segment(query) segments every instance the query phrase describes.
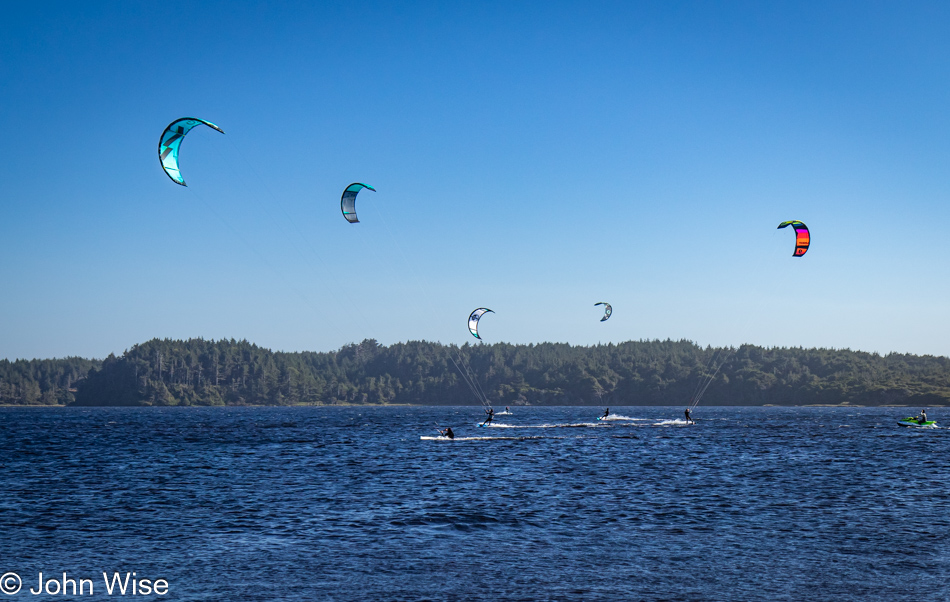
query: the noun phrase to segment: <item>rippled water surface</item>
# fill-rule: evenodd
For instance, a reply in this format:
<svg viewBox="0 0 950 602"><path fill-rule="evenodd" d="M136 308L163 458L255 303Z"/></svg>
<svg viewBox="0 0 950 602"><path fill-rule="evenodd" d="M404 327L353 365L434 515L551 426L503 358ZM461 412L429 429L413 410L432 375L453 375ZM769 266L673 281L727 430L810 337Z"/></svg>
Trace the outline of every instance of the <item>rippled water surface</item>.
<svg viewBox="0 0 950 602"><path fill-rule="evenodd" d="M29 594L40 573L95 578L95 599L106 599L101 572L135 571L139 578L166 578L174 600L944 600L950 597L950 461L950 431L901 428L895 424L908 410L824 408L699 408L697 426L680 425L681 408L611 408L623 420L597 421L598 408L516 408L491 428L475 428L483 416L479 407L348 408L86 408L0 409L0 571L21 574L24 588L9 600L53 599ZM455 427L457 441L432 440L436 424ZM950 417L933 410L930 417L950 425Z"/></svg>

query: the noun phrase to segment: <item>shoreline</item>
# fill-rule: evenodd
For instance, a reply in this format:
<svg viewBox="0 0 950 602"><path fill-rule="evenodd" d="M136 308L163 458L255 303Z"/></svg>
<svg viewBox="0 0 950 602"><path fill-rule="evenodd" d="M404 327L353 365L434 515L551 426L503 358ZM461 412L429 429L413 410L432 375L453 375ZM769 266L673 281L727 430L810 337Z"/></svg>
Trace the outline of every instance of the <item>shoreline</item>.
<svg viewBox="0 0 950 602"><path fill-rule="evenodd" d="M356 404L329 404L258 405L252 404L230 405L104 405L87 406L36 404L0 404L0 408L39 408L62 409L115 408L190 408L194 409L205 408L233 409L238 408L283 408L380 407L468 407L479 408L484 406L469 404L454 405L448 404ZM897 404L863 405L844 402L840 404L802 404L786 405L782 404L736 405L712 405L698 406L703 409L716 408L808 408L812 407L821 408L912 408L921 407L921 404ZM521 409L571 407L585 407L593 408L608 407L606 404L593 405L589 404L574 405L554 404L548 405L534 404L528 405L508 406ZM677 408L682 407L686 404L627 405L617 404L609 407L625 408L653 408L664 407ZM949 405L926 405L922 407L930 408L950 408Z"/></svg>

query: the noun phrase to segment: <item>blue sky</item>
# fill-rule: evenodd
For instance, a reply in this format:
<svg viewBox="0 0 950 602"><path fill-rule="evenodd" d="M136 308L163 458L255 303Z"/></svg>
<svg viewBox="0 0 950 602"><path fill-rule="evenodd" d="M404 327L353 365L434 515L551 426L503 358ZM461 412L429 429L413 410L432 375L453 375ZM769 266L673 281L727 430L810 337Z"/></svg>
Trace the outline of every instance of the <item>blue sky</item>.
<svg viewBox="0 0 950 602"><path fill-rule="evenodd" d="M815 346L950 355L947 221L950 216L950 6L945 3L817 2L470 2L334 3L8 3L0 30L0 111L6 118L0 156L0 358L105 356L154 337L244 338L278 350L332 350L355 340L472 342L465 319L476 306L493 308L480 327L485 341L594 343L657 338L689 339L705 345ZM157 157L158 138L168 122L187 115L214 121L227 133L195 128L182 145L181 167L189 188L178 187L162 173ZM359 225L346 224L338 206L343 187L359 180L377 188L358 197ZM810 225L814 242L807 256L793 259L794 233L775 226L793 218ZM602 324L597 301L611 302L615 315Z"/></svg>

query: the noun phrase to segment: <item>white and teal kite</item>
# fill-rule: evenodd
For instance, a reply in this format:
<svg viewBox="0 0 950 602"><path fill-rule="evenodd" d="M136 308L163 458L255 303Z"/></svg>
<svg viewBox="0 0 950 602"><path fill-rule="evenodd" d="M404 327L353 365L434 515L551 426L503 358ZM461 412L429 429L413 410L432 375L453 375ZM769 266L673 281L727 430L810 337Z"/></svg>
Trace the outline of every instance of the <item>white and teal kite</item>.
<svg viewBox="0 0 950 602"><path fill-rule="evenodd" d="M223 130L213 123L198 118L182 118L174 121L166 127L160 139L158 151L161 165L166 174L175 182L183 186L187 186L184 181L179 169L179 149L185 135L196 126L203 124L223 134Z"/></svg>
<svg viewBox="0 0 950 602"><path fill-rule="evenodd" d="M486 308L478 308L471 313L468 320L468 326L470 331L476 338L481 339L477 329L480 318L486 313L495 313L491 310Z"/></svg>
<svg viewBox="0 0 950 602"><path fill-rule="evenodd" d="M350 223L358 223L359 221L357 217L355 205L357 196L362 189L366 189L375 192L374 187L361 183L353 183L346 188L343 193L341 199L341 210L346 220Z"/></svg>

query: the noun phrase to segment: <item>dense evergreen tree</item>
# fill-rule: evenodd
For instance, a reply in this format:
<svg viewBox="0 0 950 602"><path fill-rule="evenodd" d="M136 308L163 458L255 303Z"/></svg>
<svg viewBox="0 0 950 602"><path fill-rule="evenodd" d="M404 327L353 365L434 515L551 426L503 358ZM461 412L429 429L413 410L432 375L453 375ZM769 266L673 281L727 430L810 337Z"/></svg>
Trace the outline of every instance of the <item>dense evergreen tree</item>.
<svg viewBox="0 0 950 602"><path fill-rule="evenodd" d="M479 403L455 364L471 370L481 388L495 405L539 404L654 405L687 403L707 375L715 375L701 402L706 405L885 404L950 405L950 358L893 354L885 356L847 350L787 348L768 349L749 345L726 349L701 348L687 341L643 341L585 347L562 344L512 345L508 344L451 346L417 341L382 347L374 339L348 345L333 353L277 353L243 341L194 341L155 340L133 347L120 358L109 357L78 386L77 405L254 405L398 403L433 404Z"/></svg>
<svg viewBox="0 0 950 602"><path fill-rule="evenodd" d="M702 405L821 404L950 406L950 358L894 354L882 355L844 350L757 347L749 345L726 349L702 348L687 341L642 341L584 347L550 343L533 345L479 344L460 347L417 341L382 347L374 339L348 345L333 353L281 353L263 349L246 341L154 340L137 345L119 357L110 356L101 362L81 359L0 361L0 403L10 405L254 405L400 403L441 405L479 403L456 364L474 375L478 386L495 405L543 404L554 405L686 405L706 377L715 375L702 399Z"/></svg>
<svg viewBox="0 0 950 602"><path fill-rule="evenodd" d="M71 403L75 400L74 396L76 383L85 378L90 371L98 368L101 362L79 358L64 358L66 359L0 361L0 405L59 405Z"/></svg>

